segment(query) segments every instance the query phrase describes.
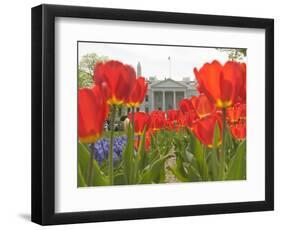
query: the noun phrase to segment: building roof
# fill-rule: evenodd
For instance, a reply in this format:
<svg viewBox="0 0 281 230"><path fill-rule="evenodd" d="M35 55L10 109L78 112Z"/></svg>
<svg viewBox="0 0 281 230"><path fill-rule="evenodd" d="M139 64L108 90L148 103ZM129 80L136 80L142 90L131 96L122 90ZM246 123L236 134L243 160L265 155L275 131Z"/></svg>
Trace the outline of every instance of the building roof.
<svg viewBox="0 0 281 230"><path fill-rule="evenodd" d="M161 80L153 82L150 85L150 87L154 88L155 87L164 87L168 86L173 87L185 87L186 89L187 85L185 82L181 81L176 81L172 79L169 78L165 80Z"/></svg>
<svg viewBox="0 0 281 230"><path fill-rule="evenodd" d="M149 88L162 88L169 87L182 88L186 88L190 89L191 88L195 88L196 82L192 81L187 82L185 81L177 81L169 78L164 80L159 80L151 82L150 81Z"/></svg>

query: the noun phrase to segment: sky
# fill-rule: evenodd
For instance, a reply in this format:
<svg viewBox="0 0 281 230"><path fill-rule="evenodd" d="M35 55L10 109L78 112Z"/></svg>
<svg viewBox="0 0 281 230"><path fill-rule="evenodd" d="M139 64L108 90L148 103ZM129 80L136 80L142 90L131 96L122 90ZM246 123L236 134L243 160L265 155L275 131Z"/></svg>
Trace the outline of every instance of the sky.
<svg viewBox="0 0 281 230"><path fill-rule="evenodd" d="M170 76L170 68L171 70L171 79L179 81L187 77L193 81L195 77L193 71L194 67L199 68L206 62L211 62L216 59L223 64L228 60L228 56L226 52L221 52L215 48L195 47L188 47L164 46L142 45L120 44L103 43L83 42L79 42L79 60L84 55L88 53L95 53L99 55L108 56L109 59L118 60L126 64L130 64L136 69L138 61L141 63L142 73L142 77L148 78L152 76L156 76L158 80L162 80Z"/></svg>

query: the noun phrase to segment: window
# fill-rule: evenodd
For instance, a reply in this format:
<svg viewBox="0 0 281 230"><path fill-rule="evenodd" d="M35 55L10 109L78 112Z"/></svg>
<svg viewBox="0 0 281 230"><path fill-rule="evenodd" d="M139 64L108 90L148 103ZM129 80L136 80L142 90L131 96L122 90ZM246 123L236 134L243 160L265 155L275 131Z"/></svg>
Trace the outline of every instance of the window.
<svg viewBox="0 0 281 230"><path fill-rule="evenodd" d="M148 95L146 95L145 100L147 103L149 99Z"/></svg>
<svg viewBox="0 0 281 230"><path fill-rule="evenodd" d="M180 91L181 92L176 92L176 108L178 105L180 100L181 101L184 97L184 92Z"/></svg>
<svg viewBox="0 0 281 230"><path fill-rule="evenodd" d="M148 113L149 113L149 108L147 107L145 107L145 112Z"/></svg>
<svg viewBox="0 0 281 230"><path fill-rule="evenodd" d="M161 92L154 92L154 104L155 102L154 107L157 108L158 110L162 110L162 99L163 93Z"/></svg>

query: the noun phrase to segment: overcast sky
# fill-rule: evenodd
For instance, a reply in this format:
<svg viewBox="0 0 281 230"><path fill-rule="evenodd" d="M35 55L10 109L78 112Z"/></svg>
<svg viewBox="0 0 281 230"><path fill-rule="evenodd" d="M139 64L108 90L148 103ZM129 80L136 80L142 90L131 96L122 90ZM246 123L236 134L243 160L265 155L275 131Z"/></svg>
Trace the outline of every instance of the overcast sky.
<svg viewBox="0 0 281 230"><path fill-rule="evenodd" d="M170 77L169 76L169 62L168 57L171 57L171 75L173 80L182 80L183 77L189 77L192 81L194 78L193 68L195 67L199 68L206 62L210 62L215 59L219 61L223 64L228 60L228 56L226 52L222 52L214 48L186 47L164 46L139 45L119 44L97 43L79 42L79 58L88 53L95 53L99 55L107 56L111 59L118 60L124 63L129 64L136 68L138 62L141 62L142 71L142 75L147 78L151 76L157 76L158 80Z"/></svg>

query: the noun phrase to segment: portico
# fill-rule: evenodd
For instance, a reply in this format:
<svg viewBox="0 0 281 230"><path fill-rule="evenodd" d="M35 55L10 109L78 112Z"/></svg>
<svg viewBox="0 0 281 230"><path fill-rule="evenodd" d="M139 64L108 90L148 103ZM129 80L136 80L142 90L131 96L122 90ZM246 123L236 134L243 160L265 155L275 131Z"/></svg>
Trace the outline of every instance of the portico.
<svg viewBox="0 0 281 230"><path fill-rule="evenodd" d="M151 94L152 101L151 106L151 110L163 110L163 111L171 109L177 109L178 103L179 101L185 97L185 91L180 89L174 90L167 89L165 90L153 89L155 90L151 90Z"/></svg>
<svg viewBox="0 0 281 230"><path fill-rule="evenodd" d="M139 109L142 111L150 112L154 110L160 110L165 111L171 109L178 109L178 102L184 98L188 98L193 95L197 95L196 89L190 82L178 81L173 80L169 78L161 81L150 82L148 89L148 92L145 100Z"/></svg>

